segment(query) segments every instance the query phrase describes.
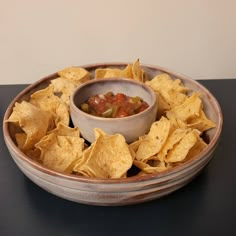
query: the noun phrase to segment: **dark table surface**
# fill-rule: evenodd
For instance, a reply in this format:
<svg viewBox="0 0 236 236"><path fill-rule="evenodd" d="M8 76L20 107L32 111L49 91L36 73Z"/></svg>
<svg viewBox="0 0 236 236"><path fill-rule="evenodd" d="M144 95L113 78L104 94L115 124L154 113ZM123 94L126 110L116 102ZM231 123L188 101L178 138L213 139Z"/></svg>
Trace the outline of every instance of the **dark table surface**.
<svg viewBox="0 0 236 236"><path fill-rule="evenodd" d="M236 157L235 153L236 141L236 97L235 93L236 85L236 79L230 80L204 80L199 82L208 88L216 97L222 108L224 119L222 138L215 155L209 165L204 169L202 173L189 184L181 189L165 197L149 202L137 205L118 207L102 207L85 205L64 200L49 193L37 186L24 176L14 163L5 145L2 134L2 120L6 109L11 101L26 85L0 85L0 116L1 120L0 159L0 236L43 235L113 235L191 235L236 235Z"/></svg>

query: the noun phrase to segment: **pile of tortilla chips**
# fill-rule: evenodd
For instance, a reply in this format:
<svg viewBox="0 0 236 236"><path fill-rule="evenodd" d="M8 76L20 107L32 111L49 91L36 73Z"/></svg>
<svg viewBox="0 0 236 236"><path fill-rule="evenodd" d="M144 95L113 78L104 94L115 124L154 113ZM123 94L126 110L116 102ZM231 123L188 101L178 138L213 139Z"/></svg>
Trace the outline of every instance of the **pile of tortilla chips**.
<svg viewBox="0 0 236 236"><path fill-rule="evenodd" d="M95 178L126 178L129 171L135 166L139 171L135 174L142 175L164 171L189 160L201 152L208 145L202 138L202 134L206 131L215 127L215 123L206 116L200 94L191 91L178 79L173 80L169 75L164 73L157 75L149 80L138 59L132 64L128 64L124 69L112 68L98 68L95 72L95 78L91 78L91 73L83 68L75 67L66 68L58 72L58 78L54 79L47 87L32 94L29 101L23 101L15 104L12 113L7 121L13 123L19 131L15 135L16 142L20 150L34 160L51 169L69 174L75 174ZM69 100L72 93L77 86L91 79L109 78L107 77L123 77L140 81L148 85L155 91L158 101L158 111L157 118L150 128L149 132L131 144L127 144L124 137L120 134L107 134L102 130L98 128L94 130L96 139L93 143L88 145L81 136L78 128L70 127Z"/></svg>
<svg viewBox="0 0 236 236"><path fill-rule="evenodd" d="M148 79L147 76L141 66L139 60L137 60L132 64L133 65L129 64L123 69L111 68L101 68L96 69L95 74L95 78L98 79L115 77L119 77L132 79L136 80L140 82L144 82Z"/></svg>

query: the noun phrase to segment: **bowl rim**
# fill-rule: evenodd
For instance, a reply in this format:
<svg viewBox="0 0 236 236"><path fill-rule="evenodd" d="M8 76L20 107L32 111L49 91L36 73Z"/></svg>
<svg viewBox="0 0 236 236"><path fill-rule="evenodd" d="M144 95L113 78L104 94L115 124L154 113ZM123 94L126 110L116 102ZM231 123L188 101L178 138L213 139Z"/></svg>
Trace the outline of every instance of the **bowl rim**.
<svg viewBox="0 0 236 236"><path fill-rule="evenodd" d="M70 108L71 108L80 114L91 119L107 122L112 121L116 121L127 120L125 121L131 120L140 116L143 116L151 110L152 110L156 103L158 108L158 102L156 98L156 96L153 90L145 84L138 81L127 79L129 78L116 77L112 77L114 78L94 79L90 80L82 84L74 90L70 98ZM111 118L95 116L85 112L78 108L78 107L75 103L74 99L76 95L80 92L80 90L87 86L91 84L101 83L108 82L112 82L119 83L119 81L123 81L125 83L129 83L137 85L144 88L151 95L151 99L152 99L151 103L148 103L149 107L143 111L136 114L125 117L117 118Z"/></svg>
<svg viewBox="0 0 236 236"><path fill-rule="evenodd" d="M24 89L19 93L16 96L11 102L7 108L4 115L3 120L3 134L5 142L8 148L11 148L12 152L18 155L20 159L28 164L32 167L41 172L48 175L65 179L63 180L71 181L80 182L88 184L102 184L106 185L111 184L126 184L142 182L148 181L156 179L169 178L174 175L180 171L183 171L189 168L191 164L195 164L205 157L206 154L212 151L219 141L221 136L223 125L223 116L221 108L217 100L213 94L204 86L199 82L185 75L157 65L143 64L139 64L142 66L150 69L159 71L170 74L170 75L191 83L192 83L198 87L209 97L210 97L216 111L219 114L217 127L215 127L216 131L211 141L205 149L200 153L186 162L167 170L142 176L134 176L126 178L109 179L103 178L92 178L84 176L62 173L48 168L30 158L21 151L16 145L10 136L10 133L8 127L9 126L8 122L5 122L10 115L14 106L15 102L21 99L24 94L28 93L39 86L43 82L57 78L59 75L55 73L42 78L31 84ZM93 70L99 67L117 67L126 66L129 62L105 62L101 63L97 63L89 64L75 67L80 67L84 68L88 70Z"/></svg>

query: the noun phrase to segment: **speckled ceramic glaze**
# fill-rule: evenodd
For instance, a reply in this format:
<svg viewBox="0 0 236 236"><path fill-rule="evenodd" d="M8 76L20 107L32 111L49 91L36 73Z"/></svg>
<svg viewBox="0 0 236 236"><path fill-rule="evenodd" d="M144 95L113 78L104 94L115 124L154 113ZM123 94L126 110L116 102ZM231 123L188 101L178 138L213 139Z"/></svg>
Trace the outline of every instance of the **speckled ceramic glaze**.
<svg viewBox="0 0 236 236"><path fill-rule="evenodd" d="M144 135L149 131L151 124L155 121L156 117L157 107L156 96L154 92L150 88L146 86L142 83L127 79L117 78L112 78L110 79L95 79L83 84L83 85L76 89L74 93L72 94L70 102L70 112L72 121L75 127L79 127L81 133L84 139L92 143L95 139L94 128L100 128L109 134L119 133L123 135L128 143L135 141L138 137ZM106 118L93 116L88 114L84 112L78 108L82 103L86 101L91 97L97 94L104 94L108 92L109 90L115 94L119 93L123 93L131 97L138 96L140 97L149 104L149 108L142 112L138 114L127 117L121 118Z"/></svg>
<svg viewBox="0 0 236 236"><path fill-rule="evenodd" d="M201 93L206 114L217 123L216 128L210 130L207 134L210 140L209 145L197 156L183 164L163 172L144 176L136 176L124 179L97 179L59 173L43 166L29 158L17 148L14 138L15 130L13 125L3 121L3 130L5 142L14 161L24 174L35 183L47 191L60 197L73 201L87 204L109 206L134 204L152 200L168 194L182 187L192 180L206 165L211 159L218 145L222 129L223 119L221 110L217 101L209 91L199 83L187 77L160 67L155 66L143 65L144 69L150 77L163 72L167 72L174 78L180 78L186 86L193 90ZM5 114L4 121L8 118L11 113L16 101L27 100L32 93L47 86L51 80L59 76L55 73L34 83L18 94L9 106ZM93 74L96 68L111 67L124 68L127 63L107 63L103 64L89 65L83 66Z"/></svg>

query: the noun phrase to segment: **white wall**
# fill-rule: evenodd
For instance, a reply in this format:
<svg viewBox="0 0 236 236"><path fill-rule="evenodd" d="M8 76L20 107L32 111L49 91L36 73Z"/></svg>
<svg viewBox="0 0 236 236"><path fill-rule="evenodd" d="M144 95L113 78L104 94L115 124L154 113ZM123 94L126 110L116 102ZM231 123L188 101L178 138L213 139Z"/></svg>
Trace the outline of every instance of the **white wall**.
<svg viewBox="0 0 236 236"><path fill-rule="evenodd" d="M184 74L196 79L236 78L236 0L230 0L92 0L8 0L0 0L0 84L25 83L31 83L62 68L72 65L81 65L99 62L111 62L120 61L131 62L140 57L141 63L159 65Z"/></svg>

